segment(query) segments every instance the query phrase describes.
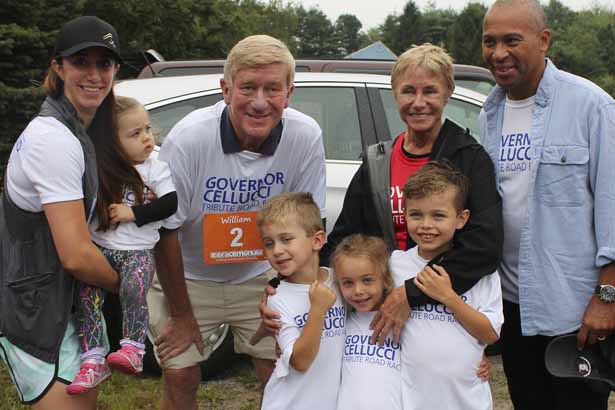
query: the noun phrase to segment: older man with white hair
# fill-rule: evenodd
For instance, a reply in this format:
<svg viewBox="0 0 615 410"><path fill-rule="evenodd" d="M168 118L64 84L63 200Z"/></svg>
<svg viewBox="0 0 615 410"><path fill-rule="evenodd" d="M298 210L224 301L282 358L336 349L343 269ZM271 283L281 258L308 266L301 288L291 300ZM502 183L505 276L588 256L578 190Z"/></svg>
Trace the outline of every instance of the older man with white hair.
<svg viewBox="0 0 615 410"><path fill-rule="evenodd" d="M229 53L221 86L225 100L191 113L176 124L161 147L160 158L169 163L178 196L178 210L175 216L165 221L163 234L156 248L157 276L148 295L150 314L150 331L155 339L157 357L163 369L165 387L161 409L196 409L196 394L200 380L200 363L211 354L211 345L203 344L222 323L228 323L234 336L235 351L251 356L259 379L264 385L273 369L275 356L273 339L268 339L257 345L247 343L260 324L259 303L268 279L264 273L269 270L256 224L256 214L271 197L287 191L312 193L323 217L325 213L325 158L321 129L315 120L288 107L293 88L295 62L287 47L280 41L267 35L254 35L239 41Z"/></svg>

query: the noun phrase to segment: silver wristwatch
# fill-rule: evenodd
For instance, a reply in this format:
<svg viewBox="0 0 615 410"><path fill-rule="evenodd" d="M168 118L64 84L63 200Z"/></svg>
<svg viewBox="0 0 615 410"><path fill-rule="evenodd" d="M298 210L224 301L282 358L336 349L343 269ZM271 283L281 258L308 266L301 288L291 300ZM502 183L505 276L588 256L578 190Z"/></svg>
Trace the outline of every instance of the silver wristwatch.
<svg viewBox="0 0 615 410"><path fill-rule="evenodd" d="M615 302L615 286L606 284L608 285L598 285L595 290L595 293L602 302L610 304L611 303Z"/></svg>

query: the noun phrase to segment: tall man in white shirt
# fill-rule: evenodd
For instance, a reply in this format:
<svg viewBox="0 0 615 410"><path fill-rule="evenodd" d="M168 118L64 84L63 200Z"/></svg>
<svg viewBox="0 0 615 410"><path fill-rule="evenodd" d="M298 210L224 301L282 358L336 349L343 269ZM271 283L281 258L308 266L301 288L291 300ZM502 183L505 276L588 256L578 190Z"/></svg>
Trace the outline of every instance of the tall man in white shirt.
<svg viewBox="0 0 615 410"><path fill-rule="evenodd" d="M167 137L159 157L169 163L178 195L178 212L166 222L156 249L157 277L148 296L150 311L150 331L155 340L157 357L163 369L164 383L162 409L196 409L196 394L201 377L199 363L209 356L212 347L203 343L221 323L228 323L233 331L236 351L252 356L258 379L264 384L273 369L275 356L272 338L252 347L248 342L260 323L258 306L267 280L265 273L271 267L265 259L256 224L256 213L273 196L286 191L311 192L324 219L325 213L325 158L320 127L313 119L288 107L293 88L295 62L287 47L277 39L263 35L246 37L234 46L228 56L221 85L225 101L193 112L176 124Z"/></svg>
<svg viewBox="0 0 615 410"><path fill-rule="evenodd" d="M608 393L596 393L583 381L558 379L547 374L544 361L544 350L554 336L578 331L578 347L610 336L615 326L615 229L615 168L612 164L615 153L615 101L597 86L586 80L560 70L546 57L550 36L543 10L537 0L496 0L487 12L483 27L483 56L498 85L485 102L480 119L481 133L487 151L495 164L497 189L502 197L504 229L503 259L499 270L502 278L505 320L502 330L502 358L512 400L516 409L607 409Z"/></svg>

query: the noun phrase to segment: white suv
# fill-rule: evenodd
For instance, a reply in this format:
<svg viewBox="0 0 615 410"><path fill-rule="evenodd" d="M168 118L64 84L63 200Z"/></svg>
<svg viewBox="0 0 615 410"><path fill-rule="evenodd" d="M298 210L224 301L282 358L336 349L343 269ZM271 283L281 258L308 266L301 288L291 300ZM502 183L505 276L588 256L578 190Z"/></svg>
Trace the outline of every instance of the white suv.
<svg viewBox="0 0 615 410"><path fill-rule="evenodd" d="M327 225L329 231L340 213L346 189L352 177L360 164L360 154L365 147L378 142L392 139L407 127L400 120L390 84L390 76L373 74L327 73L297 73L295 77L295 89L290 106L314 118L322 128L327 164ZM115 86L115 93L135 98L145 105L150 114L153 124L161 129L163 138L174 125L187 114L195 109L211 105L223 98L219 86L220 74L205 75L166 77L122 81ZM478 139L478 115L485 99L484 95L457 86L445 109L445 116L466 128Z"/></svg>

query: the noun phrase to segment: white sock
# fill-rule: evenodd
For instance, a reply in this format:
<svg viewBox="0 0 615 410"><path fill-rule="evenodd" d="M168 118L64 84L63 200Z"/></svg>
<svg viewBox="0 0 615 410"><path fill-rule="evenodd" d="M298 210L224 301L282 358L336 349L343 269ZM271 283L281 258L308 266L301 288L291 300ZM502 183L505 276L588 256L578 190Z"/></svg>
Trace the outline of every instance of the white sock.
<svg viewBox="0 0 615 410"><path fill-rule="evenodd" d="M120 341L120 346L129 345L138 349L139 353L144 356L145 350L145 344L140 343L132 340L130 339L123 339L121 340Z"/></svg>
<svg viewBox="0 0 615 410"><path fill-rule="evenodd" d="M82 362L90 363L95 364L101 364L105 363L105 353L104 348L100 347L96 347L85 352L81 354L81 358Z"/></svg>

